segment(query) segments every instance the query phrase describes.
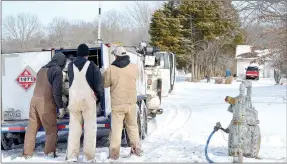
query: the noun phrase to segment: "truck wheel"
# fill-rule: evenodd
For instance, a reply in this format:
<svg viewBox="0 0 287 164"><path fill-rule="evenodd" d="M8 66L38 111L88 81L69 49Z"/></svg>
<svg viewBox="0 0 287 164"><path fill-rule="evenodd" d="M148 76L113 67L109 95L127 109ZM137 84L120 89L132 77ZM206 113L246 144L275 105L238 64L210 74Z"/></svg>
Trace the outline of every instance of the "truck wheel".
<svg viewBox="0 0 287 164"><path fill-rule="evenodd" d="M172 84L171 87L171 93L174 89L174 84Z"/></svg>
<svg viewBox="0 0 287 164"><path fill-rule="evenodd" d="M143 111L144 125L145 136L146 134L147 136L148 128L148 109L144 101L142 101L142 105L144 113Z"/></svg>
<svg viewBox="0 0 287 164"><path fill-rule="evenodd" d="M147 134L147 108L144 101L143 100L140 104L141 107L137 114L137 120L139 132L140 139L144 140L146 138ZM124 124L124 126L122 134L122 147L130 147L130 140L126 129Z"/></svg>
<svg viewBox="0 0 287 164"><path fill-rule="evenodd" d="M138 113L138 119L137 117L138 125L140 139L144 140L146 138L147 134L147 109L145 104L143 100L141 103L141 107Z"/></svg>
<svg viewBox="0 0 287 164"><path fill-rule="evenodd" d="M122 145L121 143L122 147L130 147L130 142L127 132L126 128L124 126L122 133Z"/></svg>
<svg viewBox="0 0 287 164"><path fill-rule="evenodd" d="M11 150L13 143L13 138L7 138L5 134L2 133L1 136L1 150Z"/></svg>
<svg viewBox="0 0 287 164"><path fill-rule="evenodd" d="M161 103L162 93L162 79L158 79L157 84L157 94L160 100L160 104Z"/></svg>

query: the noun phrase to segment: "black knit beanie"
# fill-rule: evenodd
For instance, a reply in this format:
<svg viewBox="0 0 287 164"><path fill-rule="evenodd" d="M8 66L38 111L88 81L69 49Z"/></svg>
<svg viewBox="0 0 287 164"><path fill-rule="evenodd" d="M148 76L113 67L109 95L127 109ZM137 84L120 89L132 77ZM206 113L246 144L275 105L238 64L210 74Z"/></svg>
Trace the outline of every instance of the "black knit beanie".
<svg viewBox="0 0 287 164"><path fill-rule="evenodd" d="M89 54L89 48L86 44L82 43L84 44L80 44L77 49L77 56L82 56L82 57L90 55Z"/></svg>

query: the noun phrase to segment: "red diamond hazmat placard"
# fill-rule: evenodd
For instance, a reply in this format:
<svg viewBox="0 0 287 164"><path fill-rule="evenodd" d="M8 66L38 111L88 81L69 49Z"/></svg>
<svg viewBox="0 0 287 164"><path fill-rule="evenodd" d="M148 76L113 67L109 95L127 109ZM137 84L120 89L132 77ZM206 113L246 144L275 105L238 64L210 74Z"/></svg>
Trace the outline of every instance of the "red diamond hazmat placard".
<svg viewBox="0 0 287 164"><path fill-rule="evenodd" d="M36 76L34 74L36 73L30 68L32 67L26 66L24 69L16 79L17 83L26 91L28 91L28 90L36 81Z"/></svg>

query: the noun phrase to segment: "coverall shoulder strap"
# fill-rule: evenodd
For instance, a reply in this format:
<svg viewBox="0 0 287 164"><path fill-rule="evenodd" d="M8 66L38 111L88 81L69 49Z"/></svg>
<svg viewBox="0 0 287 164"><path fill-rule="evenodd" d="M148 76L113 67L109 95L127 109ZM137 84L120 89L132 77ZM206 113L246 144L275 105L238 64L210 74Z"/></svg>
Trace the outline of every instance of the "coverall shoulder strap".
<svg viewBox="0 0 287 164"><path fill-rule="evenodd" d="M73 62L73 70L74 74L78 73L79 71L79 70L75 65Z"/></svg>
<svg viewBox="0 0 287 164"><path fill-rule="evenodd" d="M84 73L86 75L87 70L90 64L90 62L91 61L87 60L81 71L81 73Z"/></svg>

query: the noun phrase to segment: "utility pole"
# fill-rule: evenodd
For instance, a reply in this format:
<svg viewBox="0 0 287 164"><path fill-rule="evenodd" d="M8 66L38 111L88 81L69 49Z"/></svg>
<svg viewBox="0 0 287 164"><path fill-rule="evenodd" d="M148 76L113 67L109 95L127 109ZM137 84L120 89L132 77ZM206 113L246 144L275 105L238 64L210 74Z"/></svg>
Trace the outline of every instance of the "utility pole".
<svg viewBox="0 0 287 164"><path fill-rule="evenodd" d="M99 3L99 14L98 12L99 16L98 27L98 34L97 43L101 43L101 34L100 36L101 32L101 11L100 0Z"/></svg>

